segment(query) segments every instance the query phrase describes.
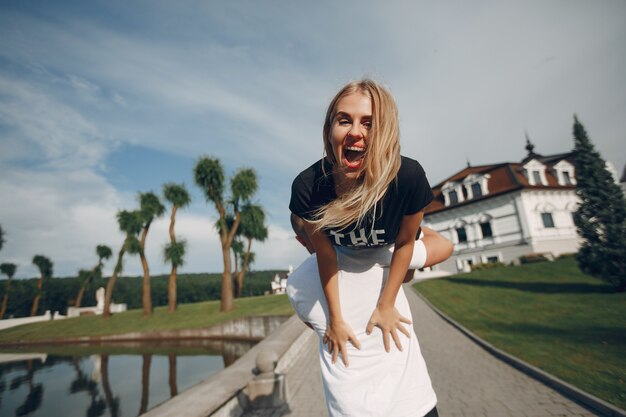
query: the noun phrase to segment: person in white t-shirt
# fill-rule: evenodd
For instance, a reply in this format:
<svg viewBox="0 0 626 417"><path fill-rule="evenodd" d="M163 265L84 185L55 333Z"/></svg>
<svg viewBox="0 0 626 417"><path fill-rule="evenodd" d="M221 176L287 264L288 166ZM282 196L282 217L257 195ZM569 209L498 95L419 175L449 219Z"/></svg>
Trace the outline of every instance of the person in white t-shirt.
<svg viewBox="0 0 626 417"><path fill-rule="evenodd" d="M419 240L424 208L432 201L433 195L421 165L417 161L400 155L400 149L397 107L390 92L372 80L363 80L347 84L331 101L326 115L323 132L325 157L300 173L293 182L290 208L294 225L303 228L297 234L301 242L314 254L295 270L288 279L287 292L296 314L319 334L322 376L329 414L333 416L413 416L436 415L436 397L411 324L411 312L400 284L412 275L412 270L443 261L452 253L452 243L428 229L423 240Z"/></svg>

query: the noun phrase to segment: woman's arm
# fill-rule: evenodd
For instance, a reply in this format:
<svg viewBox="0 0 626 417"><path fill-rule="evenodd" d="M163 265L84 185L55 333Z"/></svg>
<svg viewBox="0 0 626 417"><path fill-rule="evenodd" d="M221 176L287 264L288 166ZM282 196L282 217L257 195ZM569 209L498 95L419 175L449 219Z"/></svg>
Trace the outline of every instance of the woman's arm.
<svg viewBox="0 0 626 417"><path fill-rule="evenodd" d="M395 307L396 296L408 270L414 247L416 234L423 217L423 211L419 212L411 215L405 215L401 223L399 232L396 238L394 252L391 261L388 278L376 308L373 312L367 327L368 335L372 331L374 326L378 326L383 331L383 340L386 351L390 351L390 344L389 337L393 339L398 349L402 351L402 346L398 337L397 330L409 337L409 333L402 323L412 324L408 318L401 316Z"/></svg>
<svg viewBox="0 0 626 417"><path fill-rule="evenodd" d="M357 349L360 349L360 344L351 328L343 319L340 305L338 279L338 269L335 249L330 241L324 233L320 231L315 231L315 227L311 223L304 221L304 228L314 248L317 255L317 262L322 286L328 306L329 314L326 332L323 343L327 344L329 352L333 355L332 362L335 363L340 352L346 368L349 363L346 348L347 341L350 340Z"/></svg>

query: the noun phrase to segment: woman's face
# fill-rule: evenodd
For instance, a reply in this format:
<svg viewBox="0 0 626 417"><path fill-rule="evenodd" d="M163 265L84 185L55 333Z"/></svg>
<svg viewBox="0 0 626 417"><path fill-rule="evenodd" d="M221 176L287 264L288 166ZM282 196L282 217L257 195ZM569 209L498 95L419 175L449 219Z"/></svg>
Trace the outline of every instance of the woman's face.
<svg viewBox="0 0 626 417"><path fill-rule="evenodd" d="M334 168L335 171L343 176L347 179L357 179L367 145L368 134L372 124L372 106L370 98L360 92L356 92L344 97L337 103L336 114L332 122L332 126L330 138L330 144L336 161L338 161Z"/></svg>

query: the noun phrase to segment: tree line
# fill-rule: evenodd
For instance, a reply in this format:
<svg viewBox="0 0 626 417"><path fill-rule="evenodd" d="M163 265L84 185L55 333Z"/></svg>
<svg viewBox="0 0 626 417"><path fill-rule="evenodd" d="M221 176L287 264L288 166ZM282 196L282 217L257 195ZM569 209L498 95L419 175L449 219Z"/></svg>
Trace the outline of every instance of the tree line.
<svg viewBox="0 0 626 417"><path fill-rule="evenodd" d="M232 310L235 286L238 296L244 295L244 279L247 270L255 257L251 249L253 240L264 241L268 235L263 208L251 201L258 189L256 173L252 168L240 168L229 181L230 188L226 194L227 182L220 159L202 155L193 168L194 183L202 190L207 202L212 204L217 211L218 219L215 226L219 235L223 262L220 287L221 311L226 312ZM166 208L154 192L138 193L139 207L134 210L119 210L116 217L119 228L125 235L117 253L117 257L113 272L106 282L106 291L103 318L111 316L110 305L115 291L115 298L119 299L116 288L117 279L122 275L124 256L139 255L143 272L141 292L144 318L150 316L153 310L153 293L151 289L151 277L145 250L149 229L154 220L164 215ZM177 269L184 264L186 241L175 234L175 222L177 211L188 206L192 198L183 184L167 183L163 185L163 199L171 205L169 233L170 241L163 249L164 260L172 265L166 292L169 312L175 312L178 301L177 296ZM102 269L105 261L112 257L113 250L105 245L96 245L98 263L90 269L78 271L78 279L82 282L72 303L76 308L81 306L86 289L94 280L102 278ZM40 273L31 303L30 314L35 316L40 309L39 303L53 275L53 262L45 255L34 255L33 261ZM4 263L0 265L0 272L8 276L0 315L0 319L4 316L11 290L11 282L17 268L16 264ZM5 242L5 232L0 226L0 250ZM233 274L236 283L233 287ZM131 307L135 303L127 302ZM233 268L232 256L235 260Z"/></svg>
<svg viewBox="0 0 626 417"><path fill-rule="evenodd" d="M67 312L67 308L75 305L77 295L83 287L82 306L96 306L95 291L101 287L105 287L109 277L95 277L89 284L85 285L84 275L68 277L53 277L46 283L45 288L39 303L39 310L40 314L46 310L57 311L64 316ZM179 274L177 278L177 299L179 304L200 302L221 299L221 273L199 273ZM6 306L5 318L14 317L25 317L30 315L33 295L37 290L37 278L12 280L11 295ZM116 284L114 299L116 303L126 303L129 309L135 309L142 308L142 297L137 296L142 292L143 282L143 275L126 276ZM255 296L262 295L271 288L269 283L278 271L270 270L266 271L254 271L246 273L245 286L241 296ZM168 293L169 275L165 274L151 276L151 294L153 307L168 306ZM8 283L6 279L0 282L0 294L4 294Z"/></svg>

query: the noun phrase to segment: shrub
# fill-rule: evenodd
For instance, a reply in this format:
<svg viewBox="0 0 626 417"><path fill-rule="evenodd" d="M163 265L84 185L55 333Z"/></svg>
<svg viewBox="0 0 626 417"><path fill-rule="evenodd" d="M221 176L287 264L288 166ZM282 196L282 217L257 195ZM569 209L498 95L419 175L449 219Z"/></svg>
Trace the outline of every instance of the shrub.
<svg viewBox="0 0 626 417"><path fill-rule="evenodd" d="M505 264L499 261L496 262L480 263L472 266L472 271L481 270L491 269L496 268L503 267L507 266Z"/></svg>
<svg viewBox="0 0 626 417"><path fill-rule="evenodd" d="M548 261L552 261L553 259L552 255L551 254L541 253L531 253L522 256L519 258L521 263L524 264L541 262Z"/></svg>

